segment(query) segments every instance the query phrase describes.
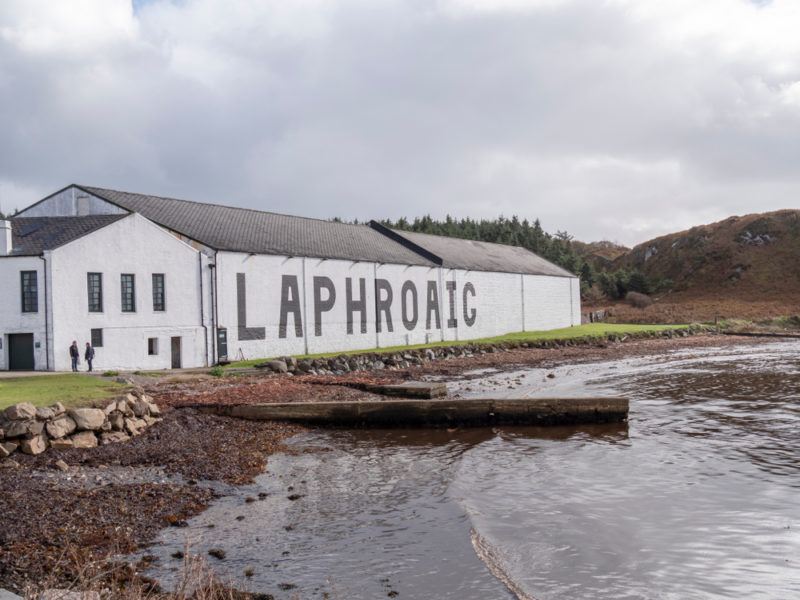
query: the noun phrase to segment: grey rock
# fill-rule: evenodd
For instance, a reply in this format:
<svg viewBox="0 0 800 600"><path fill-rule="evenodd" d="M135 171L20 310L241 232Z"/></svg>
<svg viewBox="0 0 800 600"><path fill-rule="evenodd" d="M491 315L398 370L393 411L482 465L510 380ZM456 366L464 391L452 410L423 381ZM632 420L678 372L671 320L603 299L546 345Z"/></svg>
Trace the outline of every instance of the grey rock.
<svg viewBox="0 0 800 600"><path fill-rule="evenodd" d="M59 450L70 449L74 447L73 441L70 439L54 439L50 441L50 445L51 449L55 450Z"/></svg>
<svg viewBox="0 0 800 600"><path fill-rule="evenodd" d="M36 412L36 418L40 420L45 421L49 420L55 417L55 412L52 408L48 407L37 407Z"/></svg>
<svg viewBox="0 0 800 600"><path fill-rule="evenodd" d="M37 455L43 453L47 448L47 441L45 437L41 435L37 435L29 439L26 439L21 442L20 449L23 453L31 455Z"/></svg>
<svg viewBox="0 0 800 600"><path fill-rule="evenodd" d="M101 429L106 418L106 416L103 410L91 408L73 408L68 411L69 416L74 420L79 430L88 431L96 431Z"/></svg>
<svg viewBox="0 0 800 600"><path fill-rule="evenodd" d="M77 424L71 417L64 415L46 424L46 429L48 434L51 438L58 439L62 438L71 434L77 429Z"/></svg>
<svg viewBox="0 0 800 600"><path fill-rule="evenodd" d="M86 449L95 447L99 444L97 438L93 431L82 431L75 434L69 438L72 442L74 448Z"/></svg>
<svg viewBox="0 0 800 600"><path fill-rule="evenodd" d="M7 407L3 413L6 419L13 421L34 419L36 416L36 408L31 403L23 402Z"/></svg>
<svg viewBox="0 0 800 600"><path fill-rule="evenodd" d="M19 596L3 589L0 589L0 600L24 600Z"/></svg>
<svg viewBox="0 0 800 600"><path fill-rule="evenodd" d="M118 443L128 441L130 438L130 436L124 432L120 431L116 431L112 432L106 432L101 435L101 444L106 445L112 443Z"/></svg>
<svg viewBox="0 0 800 600"><path fill-rule="evenodd" d="M288 370L287 364L280 360L275 360L269 361L267 363L268 368L274 372L279 373L286 373Z"/></svg>
<svg viewBox="0 0 800 600"><path fill-rule="evenodd" d="M122 431L125 425L124 422L125 419L123 414L117 411L109 415L109 422L113 430L118 431Z"/></svg>
<svg viewBox="0 0 800 600"><path fill-rule="evenodd" d="M50 407L56 417L65 414L66 410L64 406L61 402L57 402Z"/></svg>
<svg viewBox="0 0 800 600"><path fill-rule="evenodd" d="M6 438L17 438L28 434L30 426L37 422L34 420L26 420L22 421L14 421L9 424L5 431Z"/></svg>
<svg viewBox="0 0 800 600"><path fill-rule="evenodd" d="M13 442L7 442L0 444L0 459L6 458L12 454L18 449L19 445Z"/></svg>

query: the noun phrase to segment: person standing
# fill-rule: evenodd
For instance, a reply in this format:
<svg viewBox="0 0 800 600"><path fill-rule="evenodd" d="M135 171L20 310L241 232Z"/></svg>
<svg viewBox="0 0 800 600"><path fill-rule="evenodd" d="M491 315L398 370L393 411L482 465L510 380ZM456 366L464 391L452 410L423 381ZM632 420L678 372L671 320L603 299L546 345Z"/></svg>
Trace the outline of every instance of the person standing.
<svg viewBox="0 0 800 600"><path fill-rule="evenodd" d="M89 342L86 342L86 347L84 357L88 365L88 371L91 372L93 371L92 363L94 359L95 355L95 351Z"/></svg>
<svg viewBox="0 0 800 600"><path fill-rule="evenodd" d="M78 364L80 353L77 345L77 341L73 341L71 347L70 345L69 351L71 359L72 369L73 373L78 371Z"/></svg>

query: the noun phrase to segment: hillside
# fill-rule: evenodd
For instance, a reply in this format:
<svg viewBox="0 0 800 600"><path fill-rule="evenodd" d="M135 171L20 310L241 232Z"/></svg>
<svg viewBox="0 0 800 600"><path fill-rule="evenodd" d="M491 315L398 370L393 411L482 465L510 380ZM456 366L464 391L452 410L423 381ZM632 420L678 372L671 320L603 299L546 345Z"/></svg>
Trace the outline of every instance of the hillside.
<svg viewBox="0 0 800 600"><path fill-rule="evenodd" d="M574 240L571 243L572 247L578 255L593 266L597 270L606 270L613 267L614 261L631 250L627 247L610 241L600 241L587 243Z"/></svg>
<svg viewBox="0 0 800 600"><path fill-rule="evenodd" d="M617 320L677 322L691 320L712 320L716 317L735 317L755 319L800 313L800 210L782 210L774 212L731 217L722 221L659 237L639 245L614 259L608 270L637 269L654 281L670 280L667 291L656 295L656 304L643 310L618 305L614 310Z"/></svg>

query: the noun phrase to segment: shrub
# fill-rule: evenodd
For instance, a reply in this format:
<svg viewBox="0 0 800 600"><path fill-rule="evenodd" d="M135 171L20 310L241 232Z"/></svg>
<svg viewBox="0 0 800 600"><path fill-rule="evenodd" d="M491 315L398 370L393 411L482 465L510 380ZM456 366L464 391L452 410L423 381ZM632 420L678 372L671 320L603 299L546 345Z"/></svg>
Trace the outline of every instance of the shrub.
<svg viewBox="0 0 800 600"><path fill-rule="evenodd" d="M119 375L119 372L114 370L110 370L103 372L102 376L107 377L115 377Z"/></svg>
<svg viewBox="0 0 800 600"><path fill-rule="evenodd" d="M628 292L626 296L626 300L631 306L642 309L648 307L653 303L651 298L645 294L637 292Z"/></svg>
<svg viewBox="0 0 800 600"><path fill-rule="evenodd" d="M209 374L215 377L223 377L225 373L223 368L220 366L214 366L209 372Z"/></svg>

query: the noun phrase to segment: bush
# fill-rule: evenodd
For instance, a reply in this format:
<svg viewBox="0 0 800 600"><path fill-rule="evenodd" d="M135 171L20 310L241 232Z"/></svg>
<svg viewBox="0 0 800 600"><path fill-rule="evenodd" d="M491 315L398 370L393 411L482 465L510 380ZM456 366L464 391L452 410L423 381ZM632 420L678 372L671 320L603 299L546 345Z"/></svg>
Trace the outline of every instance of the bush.
<svg viewBox="0 0 800 600"><path fill-rule="evenodd" d="M215 377L223 377L225 373L224 374L224 369L220 366L214 366L209 372L209 374Z"/></svg>
<svg viewBox="0 0 800 600"><path fill-rule="evenodd" d="M653 303L652 299L647 295L642 293L636 292L628 292L625 298L628 303L632 306L638 308L643 309L649 306Z"/></svg>
<svg viewBox="0 0 800 600"><path fill-rule="evenodd" d="M102 373L103 377L115 377L119 375L119 371L109 370Z"/></svg>

